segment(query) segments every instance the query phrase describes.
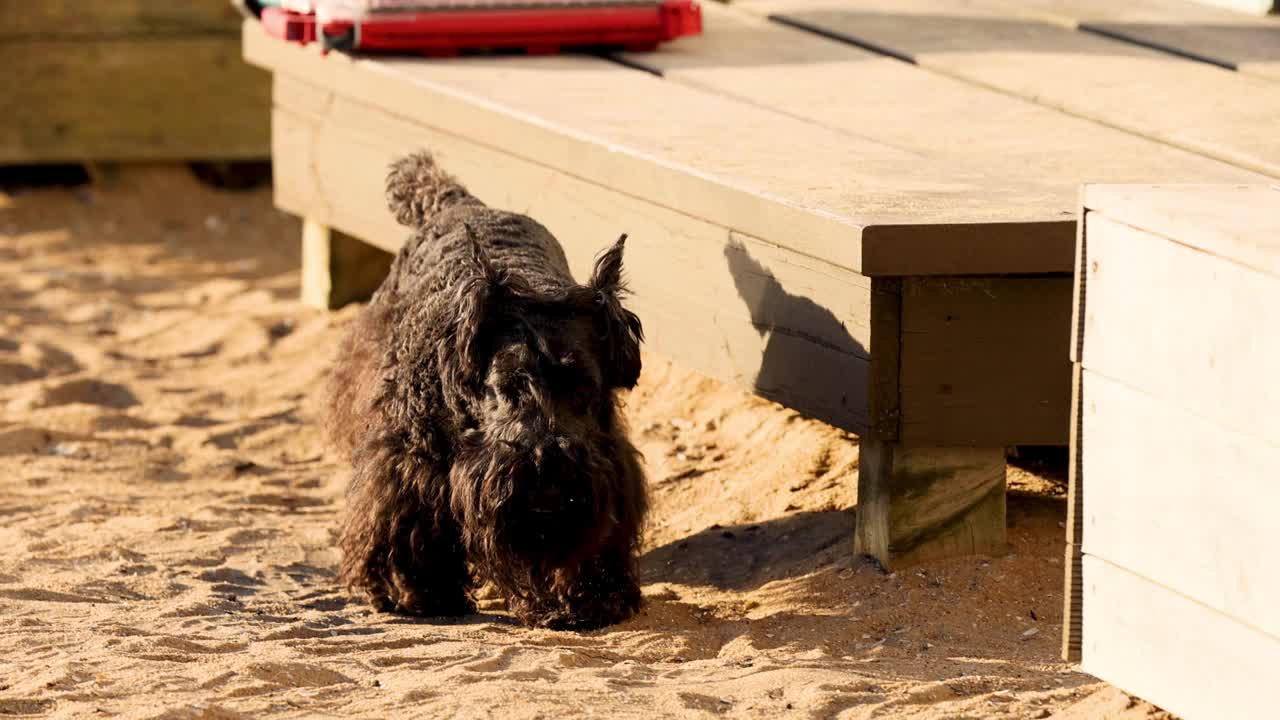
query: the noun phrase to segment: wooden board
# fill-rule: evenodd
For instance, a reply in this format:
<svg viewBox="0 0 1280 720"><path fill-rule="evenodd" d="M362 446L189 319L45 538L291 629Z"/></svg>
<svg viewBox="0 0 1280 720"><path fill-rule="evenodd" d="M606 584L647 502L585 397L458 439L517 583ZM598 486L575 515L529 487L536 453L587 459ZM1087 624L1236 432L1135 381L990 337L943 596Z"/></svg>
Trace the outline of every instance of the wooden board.
<svg viewBox="0 0 1280 720"><path fill-rule="evenodd" d="M181 2L170 0L11 0L0 4L0 39L69 38L163 36L182 34L218 33L226 35L237 35L242 17L229 0L185 0Z"/></svg>
<svg viewBox="0 0 1280 720"><path fill-rule="evenodd" d="M1280 277L1280 183L1267 185L1166 186L1135 186L1087 185L1083 190L1084 206L1113 220L1160 235L1250 268Z"/></svg>
<svg viewBox="0 0 1280 720"><path fill-rule="evenodd" d="M874 274L877 269L864 263L864 243L883 243L865 256L883 259L898 272L918 258L925 272L1062 272L1068 270L1069 253L1020 253L1017 263L951 241L950 228L974 228L966 237L982 237L989 247L1008 246L1007 232L1025 240L1028 222L1063 223L1059 211L1047 210L1041 193L1033 187L984 176L979 168L952 168L948 163L801 120L771 109L667 81L602 60L580 57L469 59L434 62L415 60L354 60L335 54L328 56L267 38L254 24L245 25L245 55L255 63L285 74L308 77L339 96L419 122L434 130L479 139L491 148L750 236L763 237L807 256L820 258L842 268ZM920 229L927 246L912 245L895 255L895 243Z"/></svg>
<svg viewBox="0 0 1280 720"><path fill-rule="evenodd" d="M1115 222L1097 212L1089 212L1084 325L1083 364L1086 369L1124 383L1225 428L1266 443L1280 444L1280 383L1274 381L1280 364L1280 326L1280 286L1275 277Z"/></svg>
<svg viewBox="0 0 1280 720"><path fill-rule="evenodd" d="M561 239L577 277L586 277L594 256L622 232L630 233L626 266L634 296L630 304L646 323L647 346L709 376L739 384L809 415L860 433L866 424L870 281L852 272L585 181L457 136L425 127L326 92L308 82L278 75L275 116L277 201L283 208L388 248L395 249L408 232L393 222L382 198L382 180L390 160L419 146L428 147L481 198L494 206L532 213Z"/></svg>
<svg viewBox="0 0 1280 720"><path fill-rule="evenodd" d="M822 32L908 60L933 71L1034 101L1046 106L1275 177L1280 177L1280 135L1274 131L1274 119L1280 116L1280 94L1269 80L1182 59L1163 52L1021 16L990 0L969 3L958 0L745 0L743 5L758 12L775 14L789 23ZM1184 175L1164 182L1195 182Z"/></svg>
<svg viewBox="0 0 1280 720"><path fill-rule="evenodd" d="M1078 364L1072 363L1072 400L1069 433L1067 514L1065 525L1063 610L1063 625L1061 651L1062 658L1069 662L1080 662L1083 637L1083 558L1082 543L1084 531L1083 513L1084 509L1081 469L1082 407L1084 397L1081 391L1081 379L1082 369Z"/></svg>
<svg viewBox="0 0 1280 720"><path fill-rule="evenodd" d="M931 448L909 447L869 437L860 445L861 459L858 489L858 517L854 552L872 556L887 569L900 568L928 560L977 554L1002 555L1006 550L1006 472L1004 447L973 448L967 447Z"/></svg>
<svg viewBox="0 0 1280 720"><path fill-rule="evenodd" d="M1273 0L1223 0L1195 3L1184 0L1129 0L1125 2L1110 0L1017 0L1009 5L1009 10L1047 19L1068 26L1216 64L1248 74L1280 80L1280 18L1252 16L1212 6L1238 2L1258 7L1271 6Z"/></svg>
<svg viewBox="0 0 1280 720"><path fill-rule="evenodd" d="M1082 549L1084 529L1083 514L1084 509L1081 470L1082 405L1084 400L1081 381L1082 369L1081 363L1086 305L1085 283L1087 262L1089 211L1082 205L1077 232L1075 271L1073 275L1071 329L1069 352L1072 365L1072 388L1069 435L1067 513L1064 554L1064 600L1062 648L1062 657L1069 662L1079 662L1082 645L1082 608L1083 604Z"/></svg>
<svg viewBox="0 0 1280 720"><path fill-rule="evenodd" d="M269 154L269 78L265 73L242 62L235 35L199 35L177 38L151 37L75 41L47 40L0 41L0 67L4 67L6 110L0 118L0 164L129 160L262 158Z"/></svg>
<svg viewBox="0 0 1280 720"><path fill-rule="evenodd" d="M1280 11L1280 5L1273 0L1190 0L1199 4L1217 6L1244 13L1261 14Z"/></svg>
<svg viewBox="0 0 1280 720"><path fill-rule="evenodd" d="M950 166L972 166L996 182L1017 184L1038 197L1035 206L1061 221L1050 226L1035 223L1019 233L1010 227L994 238L978 225L966 230L947 227L945 237L931 238L927 227L910 227L883 234L879 229L864 231L864 267L876 267L876 274L946 274L956 270L942 265L951 257L933 255L921 241L965 247L975 254L1007 259L1009 272L1038 264L1036 258L1050 257L1066 272L1074 252L1074 222L1081 182L1149 182L1172 178L1236 178L1240 170L1195 154L1057 112L1034 103L929 72L853 46L774 23L745 12L710 3L704 8L705 34L656 53L626 53L625 62L657 72L668 80L765 106L851 136L868 138ZM869 257L879 246L893 250L888 257Z"/></svg>
<svg viewBox="0 0 1280 720"><path fill-rule="evenodd" d="M1274 572L1280 553L1280 538L1271 509L1280 507L1280 442L1270 444L1257 438L1223 428L1162 399L1148 395L1085 368L1083 375L1082 475L1088 482L1084 496L1084 554L1101 558L1169 588L1280 640L1280 573Z"/></svg>
<svg viewBox="0 0 1280 720"><path fill-rule="evenodd" d="M1274 716L1274 682L1280 662L1280 641L1139 576L1094 557L1084 557L1085 597L1083 670L1153 702L1187 720L1216 720L1220 718L1262 718Z"/></svg>
<svg viewBox="0 0 1280 720"><path fill-rule="evenodd" d="M956 445L1002 447L1009 445L1067 445L1072 380L1069 357L1072 279L1068 276L1011 278L908 278L903 281L899 386L902 442L913 445Z"/></svg>

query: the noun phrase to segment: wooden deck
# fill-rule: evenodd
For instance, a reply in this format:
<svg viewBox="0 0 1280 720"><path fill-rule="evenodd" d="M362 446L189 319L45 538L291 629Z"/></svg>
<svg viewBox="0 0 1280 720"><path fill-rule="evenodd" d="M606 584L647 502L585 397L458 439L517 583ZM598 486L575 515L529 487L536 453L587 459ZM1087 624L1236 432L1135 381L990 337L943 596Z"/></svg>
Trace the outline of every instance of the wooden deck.
<svg viewBox="0 0 1280 720"><path fill-rule="evenodd" d="M730 381L863 436L857 543L886 564L1004 548L1004 448L1013 444L1067 444L1071 387L1069 347L1078 186L1083 182L1260 183L1280 174L1280 144L1267 117L1280 117L1280 81L1171 55L994 4L977 15L974 2L750 1L729 7L705 5L706 34L651 54L447 60L355 59L277 43L251 23L244 30L246 58L274 73L273 149L278 205L307 219L313 237L353 237L393 252L406 236L384 207L381 181L391 158L428 146L488 204L534 214L560 238L578 274L618 232L630 232L628 264L651 348L710 376ZM330 305L323 288L310 297Z"/></svg>

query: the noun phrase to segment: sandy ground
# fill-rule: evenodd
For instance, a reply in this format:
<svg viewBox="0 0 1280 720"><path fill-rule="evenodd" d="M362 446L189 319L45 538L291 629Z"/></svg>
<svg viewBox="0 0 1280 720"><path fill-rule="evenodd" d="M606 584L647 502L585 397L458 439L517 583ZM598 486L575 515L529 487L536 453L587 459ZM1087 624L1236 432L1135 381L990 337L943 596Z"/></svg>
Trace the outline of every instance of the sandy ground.
<svg viewBox="0 0 1280 720"><path fill-rule="evenodd" d="M8 192L0 202L0 716L218 718L307 717L537 717L1142 718L1162 715L1060 662L1063 503L1061 485L1019 472L1009 503L1009 555L939 562L888 575L852 555L851 533L858 467L857 438L650 357L627 413L648 465L655 507L643 562L645 609L634 621L585 635L515 627L491 599L480 616L446 624L373 613L335 588L333 534L346 475L316 428L317 395L336 341L355 309L325 315L297 305L297 223L271 208L269 190L238 194L206 190L181 170L160 168L127 174L115 186Z"/></svg>

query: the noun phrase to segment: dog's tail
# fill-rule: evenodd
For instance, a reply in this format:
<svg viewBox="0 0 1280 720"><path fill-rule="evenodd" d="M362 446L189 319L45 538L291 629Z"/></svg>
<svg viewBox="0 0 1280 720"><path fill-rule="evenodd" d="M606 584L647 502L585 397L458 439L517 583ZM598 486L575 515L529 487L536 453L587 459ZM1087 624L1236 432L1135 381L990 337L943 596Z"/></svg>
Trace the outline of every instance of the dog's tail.
<svg viewBox="0 0 1280 720"><path fill-rule="evenodd" d="M430 152L420 151L399 159L392 164L386 180L386 195L390 210L401 224L416 228L422 226L435 215L452 206L481 203L467 189L452 176L439 167Z"/></svg>

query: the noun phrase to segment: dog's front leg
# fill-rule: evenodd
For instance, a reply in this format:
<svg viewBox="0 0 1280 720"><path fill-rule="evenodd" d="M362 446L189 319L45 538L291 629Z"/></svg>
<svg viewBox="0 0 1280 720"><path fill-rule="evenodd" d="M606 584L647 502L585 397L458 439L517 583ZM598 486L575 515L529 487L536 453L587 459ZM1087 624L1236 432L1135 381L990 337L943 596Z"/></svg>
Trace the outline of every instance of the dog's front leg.
<svg viewBox="0 0 1280 720"><path fill-rule="evenodd" d="M376 610L424 616L461 616L476 612L471 593L473 583L458 526L443 499L442 480L428 467L417 465L386 449L358 458L349 491L349 503L340 538L343 580L350 586L364 590Z"/></svg>

